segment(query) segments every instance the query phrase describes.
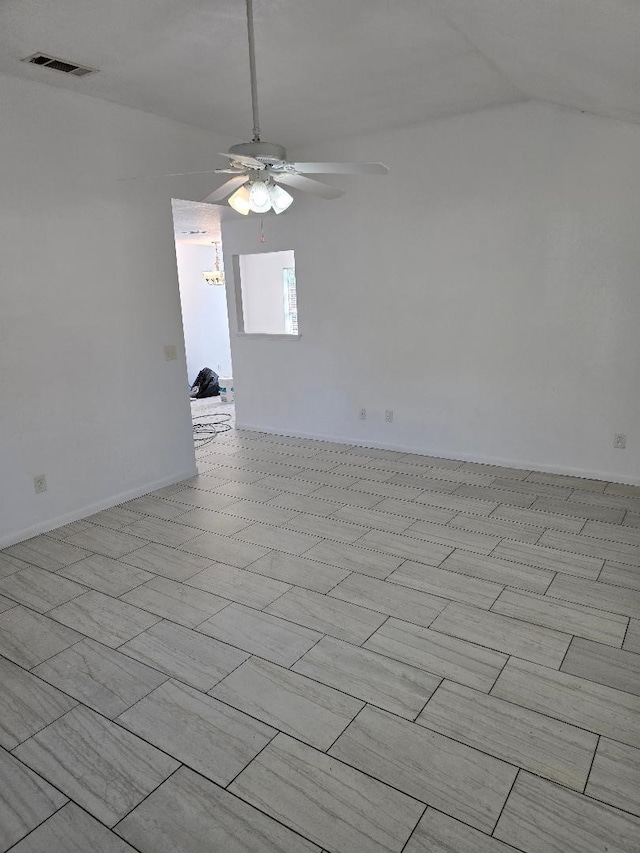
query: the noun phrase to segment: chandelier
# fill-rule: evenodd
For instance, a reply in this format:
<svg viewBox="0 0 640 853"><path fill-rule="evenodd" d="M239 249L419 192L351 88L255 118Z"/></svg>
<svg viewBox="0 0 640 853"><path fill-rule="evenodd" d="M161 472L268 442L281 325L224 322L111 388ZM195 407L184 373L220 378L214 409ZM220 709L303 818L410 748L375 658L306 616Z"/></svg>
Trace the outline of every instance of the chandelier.
<svg viewBox="0 0 640 853"><path fill-rule="evenodd" d="M224 272L220 269L219 248L219 244L214 242L215 250L215 266L214 270L203 271L203 276L207 284L219 286L223 286L225 282Z"/></svg>

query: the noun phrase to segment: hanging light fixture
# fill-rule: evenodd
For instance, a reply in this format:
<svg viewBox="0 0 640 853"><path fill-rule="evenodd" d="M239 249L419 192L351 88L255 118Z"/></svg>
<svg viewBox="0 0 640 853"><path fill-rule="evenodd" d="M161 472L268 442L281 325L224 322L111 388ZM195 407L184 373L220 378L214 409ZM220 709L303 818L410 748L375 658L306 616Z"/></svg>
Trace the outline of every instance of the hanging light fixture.
<svg viewBox="0 0 640 853"><path fill-rule="evenodd" d="M215 270L203 271L203 276L206 282L210 285L222 286L225 282L224 272L220 269L219 248L219 244L214 242L215 250Z"/></svg>

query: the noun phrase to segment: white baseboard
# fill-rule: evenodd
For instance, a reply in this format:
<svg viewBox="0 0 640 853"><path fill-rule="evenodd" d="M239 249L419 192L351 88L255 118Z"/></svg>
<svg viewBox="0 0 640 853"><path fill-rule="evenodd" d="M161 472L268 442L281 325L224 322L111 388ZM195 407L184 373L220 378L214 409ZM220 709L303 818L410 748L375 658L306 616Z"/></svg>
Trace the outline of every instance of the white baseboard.
<svg viewBox="0 0 640 853"><path fill-rule="evenodd" d="M170 475L154 482L143 485L83 507L12 533L0 539L0 549L8 547L40 534L48 532L66 524L80 520L96 513L149 493L163 487L188 479L197 475L197 468L193 468L181 474Z"/></svg>
<svg viewBox="0 0 640 853"><path fill-rule="evenodd" d="M359 443L351 437L301 432L291 432L254 425L236 422L236 429L290 437L336 442L351 446L380 449L431 456L465 462L473 462L547 473L555 473L590 479L640 486L640 478L592 469L585 469L559 465L546 465L542 468L539 462L478 454L458 454L454 457L448 452L442 450L395 443L370 441Z"/></svg>

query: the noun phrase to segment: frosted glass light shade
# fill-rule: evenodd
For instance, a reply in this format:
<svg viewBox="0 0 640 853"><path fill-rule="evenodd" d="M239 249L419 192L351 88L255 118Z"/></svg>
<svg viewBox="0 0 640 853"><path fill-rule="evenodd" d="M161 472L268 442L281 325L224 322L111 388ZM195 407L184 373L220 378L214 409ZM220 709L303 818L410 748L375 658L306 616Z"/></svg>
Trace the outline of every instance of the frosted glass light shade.
<svg viewBox="0 0 640 853"><path fill-rule="evenodd" d="M249 190L244 186L242 186L237 190L228 198L228 202L231 207L239 213L247 216L251 209L250 204L250 197Z"/></svg>
<svg viewBox="0 0 640 853"><path fill-rule="evenodd" d="M294 199L288 192L278 185L273 185L269 187L269 194L273 208L276 214L279 214L287 209L292 204Z"/></svg>
<svg viewBox="0 0 640 853"><path fill-rule="evenodd" d="M269 188L265 182L261 181L255 181L250 185L249 194L249 202L250 210L256 213L264 213L271 209L272 203Z"/></svg>

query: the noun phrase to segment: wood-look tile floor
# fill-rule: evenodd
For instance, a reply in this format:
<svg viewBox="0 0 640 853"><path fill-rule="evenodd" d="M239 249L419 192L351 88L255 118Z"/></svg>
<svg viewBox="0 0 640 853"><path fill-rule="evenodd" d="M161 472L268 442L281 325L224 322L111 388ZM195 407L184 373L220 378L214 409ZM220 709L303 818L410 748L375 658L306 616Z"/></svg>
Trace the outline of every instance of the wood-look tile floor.
<svg viewBox="0 0 640 853"><path fill-rule="evenodd" d="M640 853L640 488L564 476L233 430L198 449L199 476L5 549L0 555L0 853L326 853Z"/></svg>

